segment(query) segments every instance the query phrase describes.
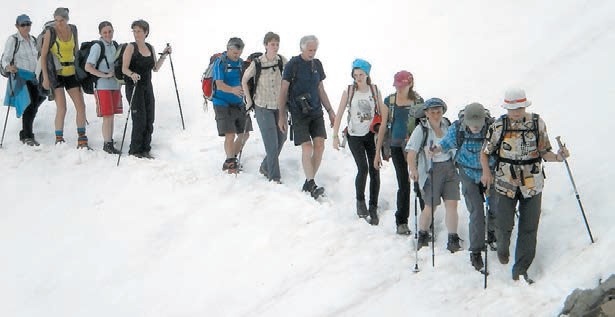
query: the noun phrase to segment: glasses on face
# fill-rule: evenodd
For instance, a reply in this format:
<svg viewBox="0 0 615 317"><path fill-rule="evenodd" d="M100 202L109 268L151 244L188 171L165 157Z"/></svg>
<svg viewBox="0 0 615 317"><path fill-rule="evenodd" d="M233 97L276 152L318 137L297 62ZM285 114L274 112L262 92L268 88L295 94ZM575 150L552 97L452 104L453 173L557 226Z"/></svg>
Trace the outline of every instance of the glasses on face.
<svg viewBox="0 0 615 317"><path fill-rule="evenodd" d="M32 23L30 22L27 22L19 24L20 27L27 27L31 26Z"/></svg>

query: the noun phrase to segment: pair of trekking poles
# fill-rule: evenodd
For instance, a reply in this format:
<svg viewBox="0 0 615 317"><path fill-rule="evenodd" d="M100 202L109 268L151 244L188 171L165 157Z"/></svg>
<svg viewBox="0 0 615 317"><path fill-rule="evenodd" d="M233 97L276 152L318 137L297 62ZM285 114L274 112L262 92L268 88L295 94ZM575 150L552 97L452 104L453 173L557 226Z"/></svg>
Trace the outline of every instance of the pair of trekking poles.
<svg viewBox="0 0 615 317"><path fill-rule="evenodd" d="M484 239L485 237L485 265L483 275L484 273L484 288L487 289L488 263L488 251L489 247L488 243L489 231L489 223L488 219L491 212L490 209L489 196L488 189L479 184L479 186L485 205L484 209L485 213L484 221L486 221ZM568 162L566 157L562 157L575 193L576 198L581 212L585 226L592 244L594 241L580 197ZM415 194L414 206L415 212L415 239L416 243L415 252L415 265L412 271L416 273L420 271L418 265L418 203L420 192L418 181L413 183ZM434 237L434 213L432 208L431 219L432 249L432 266L435 266ZM561 137L557 135L556 139L560 150L566 147L561 140ZM430 176L433 180L433 168L430 171ZM434 205L433 194L431 200L432 205ZM433 158L430 161L432 168L433 166ZM433 181L432 183L432 194L433 192Z"/></svg>
<svg viewBox="0 0 615 317"><path fill-rule="evenodd" d="M122 139L119 151L118 158L116 166L119 166L126 134L127 127L133 103L133 100L136 93L138 87L137 82L139 81L133 81L134 87L129 103L128 114L126 118L125 124L123 132ZM185 126L181 103L178 91L175 73L171 53L169 53L169 59L171 67L175 90L178 103L180 116L182 125L182 129L185 130ZM171 43L167 43L166 46L169 47ZM163 55L163 53L159 53L159 55Z"/></svg>

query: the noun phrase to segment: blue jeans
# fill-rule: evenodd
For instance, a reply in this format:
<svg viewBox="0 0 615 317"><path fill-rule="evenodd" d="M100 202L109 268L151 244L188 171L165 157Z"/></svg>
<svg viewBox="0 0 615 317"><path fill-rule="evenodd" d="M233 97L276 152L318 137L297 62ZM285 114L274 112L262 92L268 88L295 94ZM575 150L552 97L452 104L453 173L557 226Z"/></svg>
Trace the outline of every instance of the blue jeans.
<svg viewBox="0 0 615 317"><path fill-rule="evenodd" d="M282 133L278 128L279 110L275 109L267 109L257 106L255 108L255 114L257 122L259 126L265 149L266 155L261 164L261 168L267 173L269 180L280 180L281 178L279 163L279 156L286 138L286 133Z"/></svg>

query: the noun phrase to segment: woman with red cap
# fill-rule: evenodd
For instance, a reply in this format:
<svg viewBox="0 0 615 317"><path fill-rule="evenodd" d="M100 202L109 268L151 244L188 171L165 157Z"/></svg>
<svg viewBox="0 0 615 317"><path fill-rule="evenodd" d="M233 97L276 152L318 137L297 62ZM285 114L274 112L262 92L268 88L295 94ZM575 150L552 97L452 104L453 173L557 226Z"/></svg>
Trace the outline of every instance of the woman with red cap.
<svg viewBox="0 0 615 317"><path fill-rule="evenodd" d="M409 71L402 70L395 74L393 86L396 88L396 92L383 99L386 106L382 112L382 122L387 122L387 126L389 130L391 141L390 145L391 155L395 169L398 186L397 195L397 209L395 214L396 222L397 234L405 235L409 235L411 232L408 226L410 191L410 186L408 170L404 150L408 137L408 121L414 122L417 113L422 111L423 98L414 91L414 85L413 76ZM374 161L374 168L379 169L382 164L382 147L387 129L381 129L378 134L378 142L376 146L376 155Z"/></svg>
<svg viewBox="0 0 615 317"><path fill-rule="evenodd" d="M379 171L370 163L374 161L376 152L375 130L372 124L376 115L386 110L381 95L376 86L372 84L370 76L371 64L361 59L355 59L352 64L352 71L351 75L354 80L353 84L348 86L342 95L333 128L333 148L339 151L339 130L345 108L348 113L347 119L348 125L343 132L353 156L358 169L355 181L357 215L361 218L365 218L369 215L369 224L376 225L380 222L377 213L378 198L380 186L380 178ZM365 190L368 173L370 178L369 210L366 204L365 197Z"/></svg>

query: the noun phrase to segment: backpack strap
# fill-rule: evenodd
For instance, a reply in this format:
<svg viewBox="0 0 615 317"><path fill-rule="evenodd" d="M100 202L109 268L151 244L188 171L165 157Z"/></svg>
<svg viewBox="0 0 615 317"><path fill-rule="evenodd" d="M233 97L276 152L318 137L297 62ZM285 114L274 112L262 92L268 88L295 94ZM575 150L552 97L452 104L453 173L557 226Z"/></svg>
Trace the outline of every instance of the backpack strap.
<svg viewBox="0 0 615 317"><path fill-rule="evenodd" d="M13 64L14 63L15 55L18 50L20 46L18 37L15 35L11 36L14 38L15 42L14 47L14 51L12 55L11 64Z"/></svg>
<svg viewBox="0 0 615 317"><path fill-rule="evenodd" d="M377 92L378 90L376 85L375 84L373 85L370 84L370 89L375 106L375 113L376 115L380 115L380 110L378 106Z"/></svg>
<svg viewBox="0 0 615 317"><path fill-rule="evenodd" d="M256 92L256 89L258 81L259 81L261 72L263 68L260 60L260 56L256 58L252 61L255 63L255 67L254 80L254 92Z"/></svg>

